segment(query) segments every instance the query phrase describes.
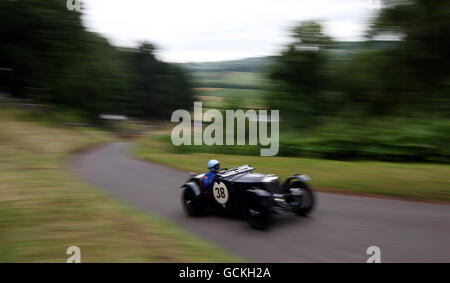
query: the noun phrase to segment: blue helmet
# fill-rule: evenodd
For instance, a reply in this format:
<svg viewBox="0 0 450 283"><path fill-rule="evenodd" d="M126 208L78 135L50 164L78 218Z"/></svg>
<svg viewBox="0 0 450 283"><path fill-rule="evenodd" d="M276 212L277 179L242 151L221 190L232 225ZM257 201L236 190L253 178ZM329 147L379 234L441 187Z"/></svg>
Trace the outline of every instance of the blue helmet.
<svg viewBox="0 0 450 283"><path fill-rule="evenodd" d="M212 170L215 166L219 164L219 161L215 160L210 160L208 163L208 169Z"/></svg>

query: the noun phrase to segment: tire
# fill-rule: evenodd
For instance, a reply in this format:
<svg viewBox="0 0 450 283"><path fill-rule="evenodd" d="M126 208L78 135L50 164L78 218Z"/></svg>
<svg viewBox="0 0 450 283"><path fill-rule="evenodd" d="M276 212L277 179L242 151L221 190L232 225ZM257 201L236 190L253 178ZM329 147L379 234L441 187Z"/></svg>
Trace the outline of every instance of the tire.
<svg viewBox="0 0 450 283"><path fill-rule="evenodd" d="M243 212L245 220L247 221L252 228L259 230L266 230L271 221L272 215L272 206L269 200L264 199L258 200L253 199L248 201L246 207L243 208Z"/></svg>
<svg viewBox="0 0 450 283"><path fill-rule="evenodd" d="M182 201L184 208L186 212L189 216L200 216L203 214L204 210L204 206L201 200L198 196L196 196L194 192L190 187L186 187L183 191L182 196Z"/></svg>
<svg viewBox="0 0 450 283"><path fill-rule="evenodd" d="M296 182L289 188L296 188L302 191L302 195L300 196L293 196L294 200L295 198L298 203L298 207L295 208L294 213L300 216L306 216L310 213L311 213L315 205L315 197L313 192L310 187L306 184L302 182Z"/></svg>

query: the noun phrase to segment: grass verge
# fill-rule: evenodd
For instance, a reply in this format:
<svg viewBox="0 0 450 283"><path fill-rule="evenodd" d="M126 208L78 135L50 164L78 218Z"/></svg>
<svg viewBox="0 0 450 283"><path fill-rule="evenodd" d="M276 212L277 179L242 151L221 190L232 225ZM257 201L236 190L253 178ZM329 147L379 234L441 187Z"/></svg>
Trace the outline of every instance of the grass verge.
<svg viewBox="0 0 450 283"><path fill-rule="evenodd" d="M113 199L104 193L79 181L65 170L65 164L70 153L86 146L112 140L106 133L93 129L55 128L28 121L18 121L17 112L0 110L0 262L64 262L71 256L66 254L66 249L70 246L78 246L81 250L81 262L236 262L241 260L165 221L139 211Z"/></svg>
<svg viewBox="0 0 450 283"><path fill-rule="evenodd" d="M288 177L295 173L303 173L312 177L312 183L315 188L321 188L325 191L347 192L361 194L370 194L416 200L426 200L450 203L450 166L441 164L407 163L396 163L373 161L339 161L305 158L245 156L241 155L198 153L182 153L176 152L175 147L159 137L164 134L153 134L139 141L135 150L135 156L187 171L201 172L205 171L206 164L209 159L218 159L223 167L232 167L237 165L248 164L256 167L258 172L278 174L282 179Z"/></svg>

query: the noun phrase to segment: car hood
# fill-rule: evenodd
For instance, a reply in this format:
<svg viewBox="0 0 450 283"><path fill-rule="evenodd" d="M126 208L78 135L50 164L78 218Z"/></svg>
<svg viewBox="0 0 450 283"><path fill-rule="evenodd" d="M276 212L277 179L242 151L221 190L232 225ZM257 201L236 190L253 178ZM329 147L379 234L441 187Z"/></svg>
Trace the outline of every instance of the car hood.
<svg viewBox="0 0 450 283"><path fill-rule="evenodd" d="M265 174L249 172L247 173L239 174L231 177L227 179L232 182L252 183L257 182L262 182L266 176Z"/></svg>

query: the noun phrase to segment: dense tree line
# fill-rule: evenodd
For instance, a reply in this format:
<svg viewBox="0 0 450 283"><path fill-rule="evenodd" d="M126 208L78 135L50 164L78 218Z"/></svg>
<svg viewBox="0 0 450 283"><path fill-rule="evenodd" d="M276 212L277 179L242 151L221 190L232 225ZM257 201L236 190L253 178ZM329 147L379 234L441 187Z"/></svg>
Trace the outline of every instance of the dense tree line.
<svg viewBox="0 0 450 283"><path fill-rule="evenodd" d="M81 14L75 11L69 11L66 6L66 1L54 0L17 0L17 1L0 1L0 88L17 97L30 98L55 105L61 108L74 109L87 116L94 117L101 113L113 113L129 115L141 118L155 118L166 117L175 109L192 105L192 95L187 76L180 68L155 59L155 48L150 43L143 43L139 49L120 49L112 45L104 38L95 33L87 31L82 25Z"/></svg>
<svg viewBox="0 0 450 283"><path fill-rule="evenodd" d="M338 56L330 52L334 43L323 31L321 23L312 21L302 22L292 30L292 43L283 51L270 72L270 76L276 83L267 101L270 107L282 110L282 117L294 127L303 127L329 121L330 117L345 116L352 118L389 116L399 117L448 118L450 107L450 77L449 68L450 36L448 32L450 27L450 5L449 1L424 0L398 1L387 0L374 20L367 33L367 45L382 35L393 35L399 39L397 43L385 48L364 50L351 55Z"/></svg>
<svg viewBox="0 0 450 283"><path fill-rule="evenodd" d="M334 47L337 43L325 34L320 22L310 21L302 22L292 30L292 41L277 59L269 74L274 84L266 102L271 109L280 109L282 138L280 142L280 154L290 156L307 156L338 159L376 159L392 161L425 161L450 162L449 140L450 130L450 75L449 71L450 33L450 1L414 0L404 1L386 0L367 31L367 48L348 53L336 53ZM388 35L398 39L388 44L375 43L379 38Z"/></svg>

